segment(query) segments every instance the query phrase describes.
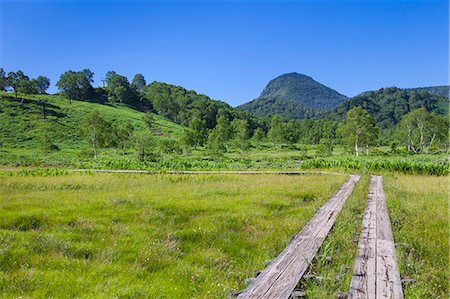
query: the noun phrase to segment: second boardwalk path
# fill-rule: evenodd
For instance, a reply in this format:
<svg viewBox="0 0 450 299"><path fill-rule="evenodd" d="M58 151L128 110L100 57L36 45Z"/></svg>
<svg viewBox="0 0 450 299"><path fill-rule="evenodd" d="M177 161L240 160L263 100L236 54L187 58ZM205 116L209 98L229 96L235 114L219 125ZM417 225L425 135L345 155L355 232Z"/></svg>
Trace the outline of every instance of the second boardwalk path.
<svg viewBox="0 0 450 299"><path fill-rule="evenodd" d="M371 180L367 204L363 218L363 226L361 235L358 246L358 254L355 261L354 270L349 293L349 298L356 299L402 299L403 295L400 277L397 266L395 247L388 214L385 194L383 188L381 176L373 176Z"/></svg>
<svg viewBox="0 0 450 299"><path fill-rule="evenodd" d="M281 254L237 297L239 298L258 298L285 299L289 297L310 263L316 254L332 227L347 198L350 196L360 176L356 175L351 175L349 179L331 199L327 203L323 205L310 221L306 225L291 241Z"/></svg>

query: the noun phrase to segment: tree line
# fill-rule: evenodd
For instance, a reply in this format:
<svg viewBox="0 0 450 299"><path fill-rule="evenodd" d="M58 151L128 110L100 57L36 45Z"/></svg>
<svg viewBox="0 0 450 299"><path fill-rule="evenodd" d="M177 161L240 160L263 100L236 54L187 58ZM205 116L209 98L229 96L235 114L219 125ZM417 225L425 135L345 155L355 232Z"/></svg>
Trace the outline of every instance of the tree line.
<svg viewBox="0 0 450 299"><path fill-rule="evenodd" d="M131 126L126 124L108 124L99 114L90 114L86 127L91 129L89 137L95 156L98 147L107 146L130 147L130 139L141 141L140 155L143 160L149 151L144 149L151 146L152 124L151 113L155 113L185 127L178 144L179 150L187 154L193 149L204 147L214 156L221 156L231 147L239 149L243 156L251 146L259 147L266 142L275 147L290 146L297 144L316 144L322 154L329 154L335 145L340 144L345 145L357 155L362 153L369 154L369 147L376 145L391 145L394 152L398 145L404 145L409 153L432 153L441 150L448 150L448 119L434 112L441 109L437 100L416 92L408 92L394 88L382 89L376 92L365 93L345 103L332 113L329 118L297 121L277 115L270 117L257 117L241 110L232 107L225 102L213 100L206 96L181 87L159 82L147 83L143 75L138 72L129 83L128 78L113 71L109 71L105 74L103 87L92 87L94 73L87 68L80 71L69 70L61 75L56 85L60 93L71 101L76 100L128 105L136 109L146 112L144 120L148 128L147 135L137 134ZM0 90L9 90L15 93L34 94L45 93L51 81L42 75L32 80L21 71L7 73L0 68ZM396 112L389 117L389 127L381 115L391 110ZM395 110L380 106L379 102L386 106L395 106ZM45 104L42 111L45 115ZM344 117L340 116L346 110Z"/></svg>

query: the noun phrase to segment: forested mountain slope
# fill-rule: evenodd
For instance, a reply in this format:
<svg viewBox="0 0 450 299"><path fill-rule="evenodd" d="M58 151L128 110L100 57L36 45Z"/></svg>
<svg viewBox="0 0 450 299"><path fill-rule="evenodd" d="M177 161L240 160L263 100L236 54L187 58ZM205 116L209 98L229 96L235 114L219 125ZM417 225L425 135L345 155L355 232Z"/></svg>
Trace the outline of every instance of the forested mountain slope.
<svg viewBox="0 0 450 299"><path fill-rule="evenodd" d="M363 93L343 103L339 106L332 110L321 114L319 118L325 118L335 120L340 120L344 119L347 112L354 107L359 106L368 111L375 119L378 126L382 129L390 128L399 122L402 117L411 111L420 108L424 108L428 111L443 115L448 114L449 99L441 96L433 95L427 92L418 92L414 90L408 90L392 87L388 88L383 88L377 91Z"/></svg>
<svg viewBox="0 0 450 299"><path fill-rule="evenodd" d="M315 115L317 111L332 109L349 98L305 75L297 73L289 73L280 76L270 81L264 89L260 96L256 99L240 106L238 108L248 112L262 115L279 114L294 119L304 119Z"/></svg>

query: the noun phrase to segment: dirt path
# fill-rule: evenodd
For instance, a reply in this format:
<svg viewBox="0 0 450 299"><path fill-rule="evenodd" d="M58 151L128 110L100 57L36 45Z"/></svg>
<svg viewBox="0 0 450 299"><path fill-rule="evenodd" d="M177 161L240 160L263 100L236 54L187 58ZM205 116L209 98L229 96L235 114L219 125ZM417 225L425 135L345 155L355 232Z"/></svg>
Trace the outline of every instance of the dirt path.
<svg viewBox="0 0 450 299"><path fill-rule="evenodd" d="M351 174L349 179L331 199L319 209L319 210L303 229L292 239L290 243L278 257L237 297L240 298L289 298L289 297L319 249L332 227L338 215L347 199L351 194L360 176Z"/></svg>
<svg viewBox="0 0 450 299"><path fill-rule="evenodd" d="M354 271L350 287L349 298L365 298L369 299L376 298L387 298L398 299L403 298L400 276L398 271L395 251L395 247L390 224L382 182L382 177L378 176L373 176L371 181L367 204L363 218L363 227L358 247L358 254L355 260Z"/></svg>

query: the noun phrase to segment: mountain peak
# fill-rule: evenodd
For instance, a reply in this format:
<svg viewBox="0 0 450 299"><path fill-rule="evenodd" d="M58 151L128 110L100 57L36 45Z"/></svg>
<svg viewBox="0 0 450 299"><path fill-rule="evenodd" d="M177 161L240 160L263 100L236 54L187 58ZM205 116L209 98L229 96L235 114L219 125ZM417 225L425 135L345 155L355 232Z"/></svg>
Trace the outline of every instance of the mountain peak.
<svg viewBox="0 0 450 299"><path fill-rule="evenodd" d="M258 98L239 107L249 112L254 112L258 111L259 114L272 114L276 113L299 119L304 117L308 112L304 111L319 110L328 110L332 109L348 99L347 97L328 87L316 81L307 75L295 72L291 72L279 76L271 80L266 86ZM291 111L294 107L297 112Z"/></svg>

